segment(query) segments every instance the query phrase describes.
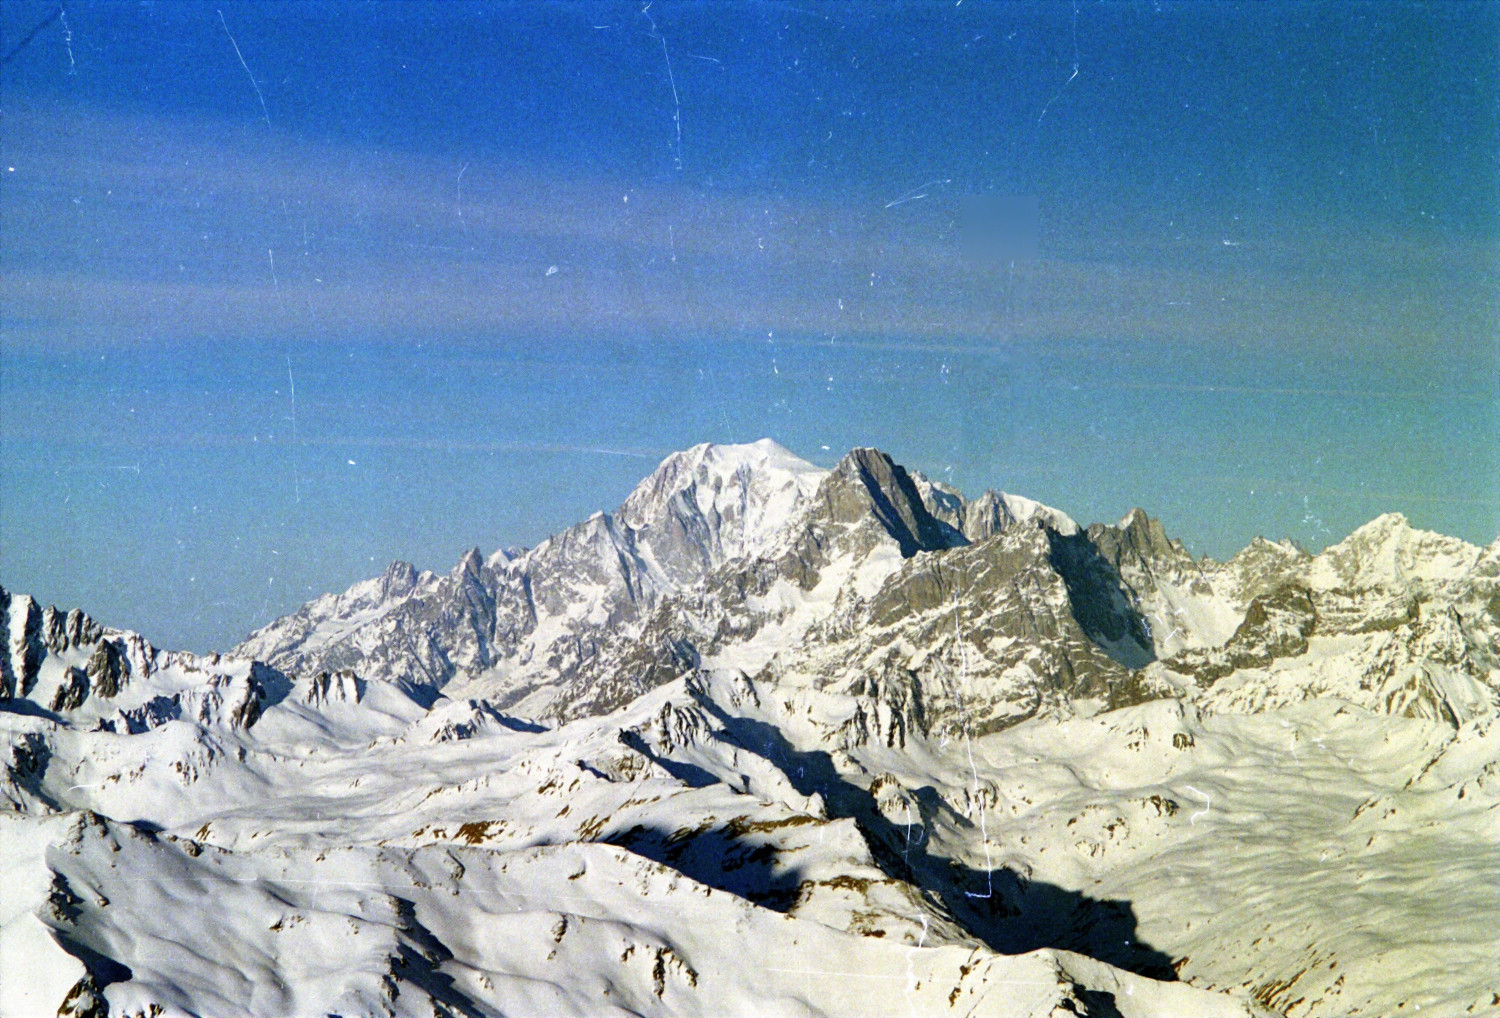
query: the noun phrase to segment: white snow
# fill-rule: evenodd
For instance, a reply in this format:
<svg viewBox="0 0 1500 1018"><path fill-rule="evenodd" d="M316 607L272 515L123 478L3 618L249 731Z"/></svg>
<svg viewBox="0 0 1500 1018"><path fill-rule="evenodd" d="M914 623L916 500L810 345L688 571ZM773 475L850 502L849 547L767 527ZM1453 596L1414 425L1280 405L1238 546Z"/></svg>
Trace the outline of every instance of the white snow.
<svg viewBox="0 0 1500 1018"><path fill-rule="evenodd" d="M161 653L133 634L103 630L129 665L119 691L53 710L93 659L91 641L47 651L26 697L0 703L0 1014L50 1016L98 991L114 1014L210 1015L651 1014L900 1014L1197 1016L1271 1014L1310 1018L1492 1012L1500 888L1500 695L1493 551L1412 529L1400 515L1383 516L1318 556L1261 541L1227 564L1171 561L1156 576L1132 573L1160 660L1072 699L1058 692L1060 660L1092 661L1102 636L1064 660L1037 635L1071 610L1070 591L1046 562L1046 535L1014 528L982 545L905 557L875 530L819 531L815 566L753 585L740 603L707 582L716 569L768 568L796 548L825 472L764 441L674 453L612 514L599 514L529 551L466 557L450 577L393 569L402 593L370 579L259 632L246 649L362 649L369 662L460 617L453 606L523 581L528 627L512 657L483 666L474 642L441 646L460 668L442 692L339 667L277 672L245 658ZM698 613L686 631L706 638L698 669L660 680L611 713L558 724L547 712L568 687L554 671L613 639L628 652L660 605ZM1319 613L1305 640L1265 652L1247 636L1228 648L1256 596L1306 586ZM961 598L945 554L1001 571L988 599ZM1028 499L999 495L1008 514L1076 533L1072 519ZM30 599L10 596L6 654L25 656ZM1124 678L1176 697L1105 710ZM983 627L999 611L1024 612L1032 628ZM637 660L624 653L604 680L633 681ZM1297 616L1271 615L1275 637L1297 636ZM1193 660L1230 663L1195 679ZM937 711L958 709L956 723L928 726ZM871 614L883 596L906 614ZM515 702L485 699L508 682Z"/></svg>

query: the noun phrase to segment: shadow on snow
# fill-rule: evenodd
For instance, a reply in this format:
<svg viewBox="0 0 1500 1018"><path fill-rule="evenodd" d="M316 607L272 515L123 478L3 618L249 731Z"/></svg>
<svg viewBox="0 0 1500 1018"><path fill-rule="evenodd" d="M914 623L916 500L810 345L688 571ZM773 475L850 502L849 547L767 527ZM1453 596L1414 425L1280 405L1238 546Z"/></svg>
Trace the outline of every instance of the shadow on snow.
<svg viewBox="0 0 1500 1018"><path fill-rule="evenodd" d="M888 877L909 882L935 910L952 918L991 949L1003 954L1019 954L1042 948L1063 949L1083 954L1135 973L1162 980L1176 980L1171 957L1138 940L1136 915L1129 901L1098 899L1001 868L977 869L929 852L923 824L896 824L881 814L871 793L840 776L827 752L798 750L771 724L728 714L708 697L694 692L695 700L723 726L723 738L777 766L801 795L821 794L831 819L854 819L870 848L875 861ZM774 844L747 845L724 827L666 832L638 826L610 839L638 854L670 866L700 882L776 910L787 911L796 902L800 880L798 870L778 867ZM713 781L712 776L694 765L664 760L637 739L626 743L694 788ZM951 810L930 787L913 792L922 815Z"/></svg>

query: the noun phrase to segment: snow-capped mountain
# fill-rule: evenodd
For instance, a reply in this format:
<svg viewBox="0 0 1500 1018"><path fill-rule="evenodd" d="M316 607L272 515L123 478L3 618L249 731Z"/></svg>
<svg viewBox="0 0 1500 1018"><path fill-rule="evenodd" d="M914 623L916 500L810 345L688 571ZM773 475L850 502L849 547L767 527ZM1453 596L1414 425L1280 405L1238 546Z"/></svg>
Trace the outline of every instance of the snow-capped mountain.
<svg viewBox="0 0 1500 1018"><path fill-rule="evenodd" d="M383 578L359 584L341 596L327 595L252 635L236 652L298 671L352 669L363 675L438 690L457 679L487 676L494 700L513 702L535 687L588 668L606 634L635 625L665 595L686 588L723 562L758 555L784 522L815 490L822 472L769 440L746 446L700 446L671 456L635 489L615 514L599 513L528 550L505 549L484 559L477 548L466 555L445 578L418 572L407 563L393 563Z"/></svg>
<svg viewBox="0 0 1500 1018"><path fill-rule="evenodd" d="M824 471L765 440L747 446L701 446L670 456L622 502L528 550L471 551L445 576L403 564L264 627L226 656L165 653L135 636L0 590L0 709L9 742L0 787L0 1013L9 1014L637 1014L1352 1015L1493 1013L1494 918L1500 901L1500 541L1481 549L1384 515L1318 555L1262 539L1224 563L1193 557L1144 511L1083 528L1059 510L997 491L972 499L863 448Z"/></svg>

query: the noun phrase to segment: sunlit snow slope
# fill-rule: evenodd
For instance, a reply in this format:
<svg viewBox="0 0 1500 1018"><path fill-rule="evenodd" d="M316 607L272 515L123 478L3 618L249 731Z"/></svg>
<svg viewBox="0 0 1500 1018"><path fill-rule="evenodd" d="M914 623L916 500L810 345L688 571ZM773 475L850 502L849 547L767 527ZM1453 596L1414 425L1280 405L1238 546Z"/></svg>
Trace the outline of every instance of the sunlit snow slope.
<svg viewBox="0 0 1500 1018"><path fill-rule="evenodd" d="M1260 540L1224 564L1192 557L1143 511L1088 528L1035 501L993 491L972 501L865 448L824 472L768 441L699 447L671 456L611 514L599 514L533 548L467 554L446 577L402 565L272 623L225 657L160 652L136 636L1 590L0 1015L433 1015L685 1014L1099 1016L1497 1014L1500 1003L1500 543L1479 549L1385 515L1318 555Z"/></svg>

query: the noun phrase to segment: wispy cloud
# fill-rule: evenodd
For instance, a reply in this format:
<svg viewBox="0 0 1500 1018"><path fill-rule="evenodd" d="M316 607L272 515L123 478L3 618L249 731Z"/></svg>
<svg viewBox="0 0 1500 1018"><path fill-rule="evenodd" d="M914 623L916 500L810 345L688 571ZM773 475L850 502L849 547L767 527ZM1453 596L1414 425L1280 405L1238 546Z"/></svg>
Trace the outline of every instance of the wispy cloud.
<svg viewBox="0 0 1500 1018"><path fill-rule="evenodd" d="M1113 339L1142 342L1221 341L1403 349L1483 343L1497 321L1494 246L1411 238L1250 236L1229 247L1202 229L1174 239L1112 226L1097 210L1051 210L1040 260L1012 264L979 259L953 238L952 207L890 208L852 196L797 197L559 176L537 167L493 165L296 139L253 125L87 116L41 117L12 116L5 145L3 326L7 342L128 342L146 338L423 336L531 333L541 338L593 333L808 337L932 343L995 343L1015 339Z"/></svg>

